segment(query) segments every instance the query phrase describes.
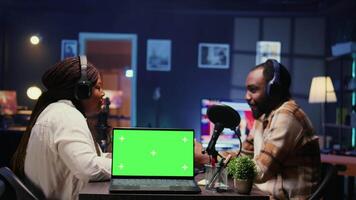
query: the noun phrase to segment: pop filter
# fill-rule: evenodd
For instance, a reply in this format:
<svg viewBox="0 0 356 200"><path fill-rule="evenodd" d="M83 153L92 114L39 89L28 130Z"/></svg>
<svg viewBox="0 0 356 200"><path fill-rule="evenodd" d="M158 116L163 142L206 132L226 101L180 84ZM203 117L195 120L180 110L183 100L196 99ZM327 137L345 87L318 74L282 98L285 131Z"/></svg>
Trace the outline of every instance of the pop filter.
<svg viewBox="0 0 356 200"><path fill-rule="evenodd" d="M210 107L209 107L207 111L207 114L210 121L214 123L214 130L211 138L208 144L206 151L209 155L211 155L216 158L216 157L218 153L215 148L215 146L219 136L223 130L225 128L229 128L235 131L240 122L240 116L237 111L230 107L226 105L214 105Z"/></svg>
<svg viewBox="0 0 356 200"><path fill-rule="evenodd" d="M225 128L229 128L235 130L236 128L240 123L241 118L237 111L230 107L226 105L214 105L209 108L208 107L207 113L209 120L215 124L219 123L220 124Z"/></svg>

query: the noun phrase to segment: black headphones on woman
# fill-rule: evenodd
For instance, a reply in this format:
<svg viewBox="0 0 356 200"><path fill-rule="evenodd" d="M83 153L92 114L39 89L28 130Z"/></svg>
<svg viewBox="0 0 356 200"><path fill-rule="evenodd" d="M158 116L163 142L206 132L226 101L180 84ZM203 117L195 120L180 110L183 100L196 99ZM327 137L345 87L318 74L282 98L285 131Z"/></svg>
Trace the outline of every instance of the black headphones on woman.
<svg viewBox="0 0 356 200"><path fill-rule="evenodd" d="M276 88L278 88L280 84L280 65L278 61L274 59L269 59L266 61L266 65L268 61L272 62L274 70L274 74L272 79L267 83L266 90L266 95L270 97L274 95L273 94L277 93L276 92Z"/></svg>
<svg viewBox="0 0 356 200"><path fill-rule="evenodd" d="M85 55L81 55L79 58L80 62L80 68L81 76L79 80L76 84L74 94L75 98L78 100L88 99L91 95L92 91L92 83L89 79L88 81L87 72L87 59Z"/></svg>

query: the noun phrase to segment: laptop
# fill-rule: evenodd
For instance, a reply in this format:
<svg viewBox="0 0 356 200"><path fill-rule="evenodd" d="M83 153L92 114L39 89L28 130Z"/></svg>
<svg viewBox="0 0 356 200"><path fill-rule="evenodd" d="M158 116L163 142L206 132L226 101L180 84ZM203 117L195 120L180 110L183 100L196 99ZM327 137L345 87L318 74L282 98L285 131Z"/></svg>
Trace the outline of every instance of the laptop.
<svg viewBox="0 0 356 200"><path fill-rule="evenodd" d="M194 130L190 129L167 129L145 128L114 128L112 135L112 172L111 181L109 189L110 192L157 193L200 193L201 190L194 180Z"/></svg>

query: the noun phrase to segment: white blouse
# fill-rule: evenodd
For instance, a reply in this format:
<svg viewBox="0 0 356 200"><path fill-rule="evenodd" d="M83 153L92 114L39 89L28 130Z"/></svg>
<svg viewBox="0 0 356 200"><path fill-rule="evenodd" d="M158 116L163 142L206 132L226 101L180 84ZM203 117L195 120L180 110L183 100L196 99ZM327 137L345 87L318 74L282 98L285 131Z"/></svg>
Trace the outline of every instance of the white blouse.
<svg viewBox="0 0 356 200"><path fill-rule="evenodd" d="M78 199L78 193L90 180L95 181L109 179L111 174L111 159L104 156L97 155L93 139L85 118L74 106L70 100L61 100L47 106L38 118L32 130L27 149L25 160L25 174L35 185L41 189L47 199L64 199L62 200Z"/></svg>

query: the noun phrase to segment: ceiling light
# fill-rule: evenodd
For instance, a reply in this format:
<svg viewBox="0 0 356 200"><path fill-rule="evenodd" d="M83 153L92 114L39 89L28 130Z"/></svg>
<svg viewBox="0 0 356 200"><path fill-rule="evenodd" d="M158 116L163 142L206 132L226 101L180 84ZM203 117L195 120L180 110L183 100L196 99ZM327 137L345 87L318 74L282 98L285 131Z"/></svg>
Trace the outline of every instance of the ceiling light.
<svg viewBox="0 0 356 200"><path fill-rule="evenodd" d="M38 35L34 35L30 37L30 40L31 44L36 45L38 45L40 41L40 37Z"/></svg>
<svg viewBox="0 0 356 200"><path fill-rule="evenodd" d="M41 96L42 92L40 88L36 86L32 86L28 88L26 94L27 92L27 95L30 99L35 100L36 100Z"/></svg>

